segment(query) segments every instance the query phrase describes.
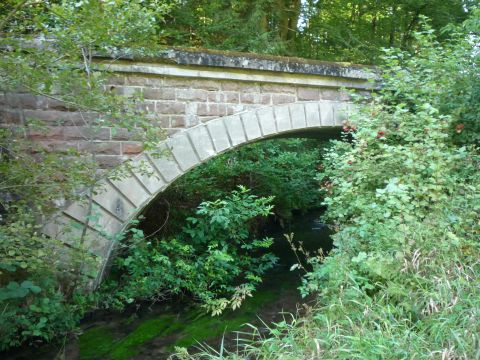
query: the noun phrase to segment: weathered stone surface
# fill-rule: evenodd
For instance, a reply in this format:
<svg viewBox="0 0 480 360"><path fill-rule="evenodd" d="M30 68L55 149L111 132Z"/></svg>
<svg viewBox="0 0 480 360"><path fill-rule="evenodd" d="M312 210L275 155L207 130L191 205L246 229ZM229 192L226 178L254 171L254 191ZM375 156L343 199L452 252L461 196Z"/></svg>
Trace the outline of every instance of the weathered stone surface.
<svg viewBox="0 0 480 360"><path fill-rule="evenodd" d="M276 119L277 127L277 131L280 132L291 130L292 126L288 107L284 106L278 106L274 108L274 114Z"/></svg>
<svg viewBox="0 0 480 360"><path fill-rule="evenodd" d="M296 99L295 95L281 94L273 94L271 100L274 105L277 104L282 104L293 103L297 100Z"/></svg>
<svg viewBox="0 0 480 360"><path fill-rule="evenodd" d="M277 128L275 118L273 113L273 109L270 107L264 107L266 108L261 108L257 110L257 117L259 121L263 136L271 135L276 133L277 132Z"/></svg>
<svg viewBox="0 0 480 360"><path fill-rule="evenodd" d="M111 180L112 185L117 189L133 204L138 208L145 202L149 199L150 195L147 191L133 174L127 176L120 179Z"/></svg>
<svg viewBox="0 0 480 360"><path fill-rule="evenodd" d="M175 100L175 89L169 88L144 88L143 93L143 95L145 99L156 100Z"/></svg>
<svg viewBox="0 0 480 360"><path fill-rule="evenodd" d="M230 143L225 125L223 119L210 120L206 125L209 132L211 136L215 149L218 153L222 152L228 149L232 146Z"/></svg>
<svg viewBox="0 0 480 360"><path fill-rule="evenodd" d="M246 112L240 115L243 122L244 127L247 138L250 141L261 137L262 135L259 123L255 112Z"/></svg>
<svg viewBox="0 0 480 360"><path fill-rule="evenodd" d="M1 109L0 110L0 124L11 125L21 125L23 122L23 115L21 110Z"/></svg>
<svg viewBox="0 0 480 360"><path fill-rule="evenodd" d="M159 146L158 150L159 156L152 156L154 155L148 156L161 175L165 181L170 182L179 176L182 172L165 143L164 143Z"/></svg>
<svg viewBox="0 0 480 360"><path fill-rule="evenodd" d="M128 220L135 212L135 206L130 202L115 188L106 180L98 189L96 195L94 195L93 200L99 205L121 220L124 221Z"/></svg>
<svg viewBox="0 0 480 360"><path fill-rule="evenodd" d="M198 106L197 111L197 115L202 116L225 116L226 114L226 109L227 109L226 105L222 103L218 104L203 103L199 103Z"/></svg>
<svg viewBox="0 0 480 360"><path fill-rule="evenodd" d="M334 113L334 124L337 126L341 126L343 121L347 120L348 118L348 109L347 104L338 102L334 102L332 105Z"/></svg>
<svg viewBox="0 0 480 360"><path fill-rule="evenodd" d="M79 151L84 152L93 153L103 155L122 155L121 147L121 143L112 141L96 141L94 142L80 142L78 146L79 146Z"/></svg>
<svg viewBox="0 0 480 360"><path fill-rule="evenodd" d="M155 111L160 114L184 114L185 112L186 105L184 102L168 101L158 101L160 102L156 102L156 104Z"/></svg>
<svg viewBox="0 0 480 360"><path fill-rule="evenodd" d="M305 106L306 121L307 127L317 127L321 126L321 121L319 105L316 101L312 103L306 103Z"/></svg>
<svg viewBox="0 0 480 360"><path fill-rule="evenodd" d="M143 185L151 195L155 194L165 187L165 183L158 172L153 166L150 162L150 159L144 154L132 160L133 169L133 173L136 177Z"/></svg>
<svg viewBox="0 0 480 360"><path fill-rule="evenodd" d="M320 102L320 110L321 116L322 126L334 126L335 124L334 114L333 109L332 102L328 101L326 102Z"/></svg>
<svg viewBox="0 0 480 360"><path fill-rule="evenodd" d="M228 132L232 145L235 146L242 143L246 142L246 137L241 120L240 116L236 115L224 118L224 123Z"/></svg>
<svg viewBox="0 0 480 360"><path fill-rule="evenodd" d="M202 124L190 129L188 132L188 135L197 153L202 161L214 156L216 153L215 149L209 134L205 125Z"/></svg>
<svg viewBox="0 0 480 360"><path fill-rule="evenodd" d="M122 149L121 150L123 155L132 155L141 153L143 150L143 146L142 142L122 142L121 145L122 145Z"/></svg>
<svg viewBox="0 0 480 360"><path fill-rule="evenodd" d="M59 126L46 126L41 129L33 129L31 128L26 131L27 136L31 139L34 140L46 140L44 139L53 140L60 140L64 139L63 134L63 127Z"/></svg>
<svg viewBox="0 0 480 360"><path fill-rule="evenodd" d="M127 156L111 155L96 155L96 160L99 165L102 169L110 169L115 167L121 164L125 161L129 159L129 157Z"/></svg>
<svg viewBox="0 0 480 360"><path fill-rule="evenodd" d="M188 89L177 89L176 92L176 99L179 100L200 101L206 101L207 99L208 91L204 90L186 88Z"/></svg>
<svg viewBox="0 0 480 360"><path fill-rule="evenodd" d="M291 117L292 129L301 129L306 128L306 124L305 109L304 104L298 103L299 104L295 104L289 105L289 108Z"/></svg>
<svg viewBox="0 0 480 360"><path fill-rule="evenodd" d="M90 214L88 211L88 201L87 199L82 203L77 202L72 204L66 209L63 212L82 223L86 223L88 217L88 225L92 228L110 235L116 234L123 227L123 223L115 217L96 204L92 204L92 209Z"/></svg>
<svg viewBox="0 0 480 360"><path fill-rule="evenodd" d="M172 137L171 139L167 140L167 144L173 155L180 167L182 171L186 171L197 164L199 160L191 143L189 139L187 134L183 133L179 133Z"/></svg>
<svg viewBox="0 0 480 360"><path fill-rule="evenodd" d="M85 126L63 126L63 136L65 140L80 140L89 141L90 138L94 140L111 140L111 129L107 128L91 129Z"/></svg>
<svg viewBox="0 0 480 360"><path fill-rule="evenodd" d="M314 101L319 100L319 89L317 88L313 88L299 87L297 91L297 96L299 101Z"/></svg>
<svg viewBox="0 0 480 360"><path fill-rule="evenodd" d="M234 147L263 138L287 134L303 133L305 129L339 126L347 115L343 110L350 108L348 94L339 90L343 86L363 91L371 91L377 85L367 82L369 76L364 67L358 66L281 58L182 51L167 51L158 59L150 59L144 62L125 59L112 65L111 69L119 74L111 78L106 88L128 97L137 92L142 94L143 100L137 103L137 108L147 113L147 117L153 124L167 129L170 138L165 141L159 139L159 150L170 150L170 156L157 157L144 153L134 131L123 129L112 131L108 126L93 134L88 131L88 122L99 115L92 113L80 113L58 101L24 94L14 99L0 93L0 122L3 127L18 124L30 117L42 120L52 128L47 134L32 133L31 138L52 151L60 151L71 146L82 150L95 151L102 167L113 166L129 158L135 163L145 162L148 174L134 170L125 178L105 183L106 192L94 195L94 203L100 215L98 230L113 234L126 227L128 220L136 216L143 207L177 178L200 163ZM102 273L114 243L90 229L91 240L86 241L92 252L104 259L98 273ZM75 204L66 209L64 225L56 225L57 230L68 226L67 221L75 221L80 224L85 221L85 210Z"/></svg>

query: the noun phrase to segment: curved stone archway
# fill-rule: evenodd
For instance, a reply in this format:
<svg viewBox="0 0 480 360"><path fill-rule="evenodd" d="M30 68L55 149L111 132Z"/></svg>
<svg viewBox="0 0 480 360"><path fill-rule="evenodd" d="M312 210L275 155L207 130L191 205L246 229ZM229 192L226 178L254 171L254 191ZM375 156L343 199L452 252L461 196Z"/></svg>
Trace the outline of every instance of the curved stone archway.
<svg viewBox="0 0 480 360"><path fill-rule="evenodd" d="M347 102L335 101L321 101L319 102L300 102L289 104L263 107L229 116L217 118L175 134L159 144L159 150L167 150L171 156L154 157L146 151L131 161L135 164L142 163L142 171L131 170L121 179L106 179L100 186L101 190L90 199L86 198L84 203L76 202L68 206L51 222L44 228L44 233L61 240L69 247L78 247L72 239L78 239L85 224L88 224L83 246L98 259L98 267L90 271L98 284L102 278L118 237L128 226L131 220L136 218L148 204L152 201L176 179L198 165L222 153L245 144L285 134L339 127L348 115L348 111L353 105ZM87 216L87 208L91 200L94 215Z"/></svg>

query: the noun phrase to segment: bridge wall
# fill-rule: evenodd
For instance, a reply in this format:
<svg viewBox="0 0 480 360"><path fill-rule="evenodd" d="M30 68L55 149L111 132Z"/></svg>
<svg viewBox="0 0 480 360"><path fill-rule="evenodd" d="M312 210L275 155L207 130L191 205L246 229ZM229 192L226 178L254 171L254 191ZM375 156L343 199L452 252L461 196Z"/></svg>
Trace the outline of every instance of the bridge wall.
<svg viewBox="0 0 480 360"><path fill-rule="evenodd" d="M110 80L109 89L127 97L137 92L144 98L137 106L146 112L153 124L168 130L169 137L157 145L170 155L158 158L142 151L141 144L134 141L131 134L124 130L114 131L106 127L97 134L93 146L103 167L116 166L128 159L147 168L149 175L129 170L126 177L120 180L105 178L92 200L97 221L92 224L87 213L89 198L85 197L85 201L66 205L44 228L44 234L61 239L69 250L64 253L65 261L74 254L75 242L85 225L88 230L83 247L89 251L97 263L90 271L97 284L101 280L116 243L116 238L140 212L177 178L199 164L219 154L244 144L286 134L339 127L348 115L348 110L352 105L344 88L368 92L376 87L370 80L375 77L368 68L334 63L311 62L300 59L278 58L260 58L243 54L208 53L170 50L153 59L128 58L111 63L110 59L98 58L98 62L106 62L115 75ZM48 126L48 133L30 132L29 137L52 150L62 150L73 147L81 151L91 145L86 140L87 129L84 125L84 116L96 116L95 113L80 113L56 100L23 93L0 95L0 122L3 127L22 124L28 117L43 120Z"/></svg>

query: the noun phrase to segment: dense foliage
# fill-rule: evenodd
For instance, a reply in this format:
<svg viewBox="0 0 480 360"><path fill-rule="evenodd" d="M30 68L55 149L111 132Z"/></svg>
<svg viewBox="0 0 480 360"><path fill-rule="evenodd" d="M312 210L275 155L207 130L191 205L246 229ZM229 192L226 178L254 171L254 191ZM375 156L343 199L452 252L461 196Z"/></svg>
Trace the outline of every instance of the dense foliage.
<svg viewBox="0 0 480 360"><path fill-rule="evenodd" d="M466 9L473 7L477 1L461 0L430 0L426 1L396 0L331 0L327 1L273 0L235 0L221 1L189 0L179 2L167 18L161 34L163 43L174 45L201 47L303 57L324 60L349 61L368 63L378 62L382 47L400 47L404 49L412 49L413 33L419 29L421 16L431 17L433 29L439 30L449 23L460 23L467 17ZM441 38L449 38L445 33Z"/></svg>
<svg viewBox="0 0 480 360"><path fill-rule="evenodd" d="M213 314L219 314L227 307L238 308L246 296L252 296L255 286L262 281L261 275L275 264L277 257L267 252L258 252L268 249L274 240L270 238L252 239L252 233L257 217L270 215L272 198L260 198L250 194L246 188L241 187L222 198L214 201L204 202L199 205L194 216L187 218L183 230L173 238L164 239L143 237L143 232L134 229L135 236L125 245L129 248L126 256L117 258L118 270L122 271L121 279L106 284L106 293L115 294L107 297L107 302L120 307L137 299L149 299L156 300L186 293L202 303Z"/></svg>
<svg viewBox="0 0 480 360"><path fill-rule="evenodd" d="M283 222L291 218L293 211L304 211L318 206L321 197L315 177L320 162L324 141L311 139L273 139L246 145L216 157L189 172L176 181L153 202L144 214L145 220L140 224L140 228L148 235L154 233L168 235L177 232L182 226L185 218L192 215L195 208L203 201L222 198L240 185L247 187L257 196L264 197L274 196L272 203L273 207L272 211L278 221Z"/></svg>
<svg viewBox="0 0 480 360"><path fill-rule="evenodd" d="M456 40L441 46L428 27L421 33L415 33L417 53L413 57L399 51L385 51L384 89L345 125L346 141L336 141L328 154L321 174L328 210L325 216L338 230L334 237L335 248L327 258L310 259L313 270L306 274L302 288L303 293L318 293L318 305L305 317L292 324L282 323L254 347L247 346L246 353L256 358L417 359L472 359L478 357L480 340L479 310L480 306L480 157L475 142L479 133L473 123L461 122L467 119L478 124L478 107L465 107L465 102L478 93L479 64L478 41L480 12L475 11L471 18L453 35Z"/></svg>
<svg viewBox="0 0 480 360"><path fill-rule="evenodd" d="M171 191L189 199L196 210L180 231L163 238L132 228L116 267L121 273L106 287L101 301L104 306L120 308L136 299L154 300L174 294L190 294L215 314L227 307L236 308L255 288L264 272L276 262L267 252L271 239L252 240L254 224L276 207L277 215L288 219L293 209L307 209L318 201L319 194L314 187L320 180L328 209L326 218L336 228L335 249L328 258L312 258L302 288L304 294L318 293L318 306L294 325L279 324L268 338L247 349L246 356L273 358L434 358L476 358L479 352L480 170L478 148L480 139L479 114L480 94L478 66L479 13L473 1L447 0L409 1L301 1L279 0L245 1L67 0L63 1L9 0L0 3L0 89L4 98L9 93L32 94L83 113L89 142L102 127L137 129L147 148L164 135L147 121L132 98L119 97L105 87L108 73L92 60L92 53L125 50L143 53L155 51L160 43L351 61L377 62L381 45L386 47L383 91L364 101L368 104L345 125L345 140L333 142L320 175L314 180L319 151L300 141L259 144L223 156L186 176ZM64 242L41 235L40 228L61 201L78 199L80 189L89 194L95 193L97 158L94 146L81 153L71 150L52 152L29 141L30 135L49 131L34 118L15 123L1 113L0 144L0 349L59 338L71 332L87 309L93 309L98 297L83 291L91 280L84 271L93 258L84 250L86 226L69 240L74 254L71 268L61 267L67 255ZM431 16L431 27L418 34L423 14ZM244 188L231 192L238 183L252 188L252 195ZM209 201L200 204L204 190ZM470 16L461 27L454 26ZM275 192L276 199L265 198Z"/></svg>
<svg viewBox="0 0 480 360"><path fill-rule="evenodd" d="M134 234L120 252L113 271L120 274L120 279L110 282L104 292L115 295L105 299L107 306L121 308L135 300L155 300L187 294L201 303L214 314L219 313L228 306L236 308L244 297L252 292L261 280L261 275L275 263L275 258L265 251L271 244L271 239L253 241L252 237L265 222L267 215L273 214L282 222L290 218L294 210L305 211L319 204L320 194L315 176L321 153L318 140L292 139L277 139L247 145L213 159L186 174L169 187L150 207L136 229L129 230Z"/></svg>

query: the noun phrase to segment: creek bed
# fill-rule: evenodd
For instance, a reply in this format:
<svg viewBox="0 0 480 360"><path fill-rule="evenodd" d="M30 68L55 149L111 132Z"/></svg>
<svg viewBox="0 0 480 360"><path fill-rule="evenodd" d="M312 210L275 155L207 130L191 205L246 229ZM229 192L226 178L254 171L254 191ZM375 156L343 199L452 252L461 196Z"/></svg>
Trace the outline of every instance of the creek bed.
<svg viewBox="0 0 480 360"><path fill-rule="evenodd" d="M284 229L277 225L267 227L264 235L272 237L276 240L271 250L280 258L278 264L265 275L264 282L251 297L247 298L239 309L225 311L222 315L213 317L203 312L191 303L178 301L165 302L142 306L138 311L128 311L121 313L99 313L83 321L81 325L82 333L78 338L70 341L60 350L56 347L49 346L37 349L26 349L10 356L6 359L19 360L33 359L40 360L53 359L60 353L64 355L63 359L72 360L80 359L85 360L107 359L114 360L151 360L166 359L177 347L186 347L193 351L200 347L210 346L215 349L220 348L220 343L227 349L234 349L241 339L250 339L253 325L261 331L272 323L290 320L308 306L309 299L302 299L298 290L302 274L301 270L290 271L290 267L296 263L296 258L283 234L294 233L295 242L301 241L306 249L314 251L321 247L325 251L329 251L332 246L330 238L331 231L323 224L317 221L322 211L316 210L303 215L296 215Z"/></svg>

